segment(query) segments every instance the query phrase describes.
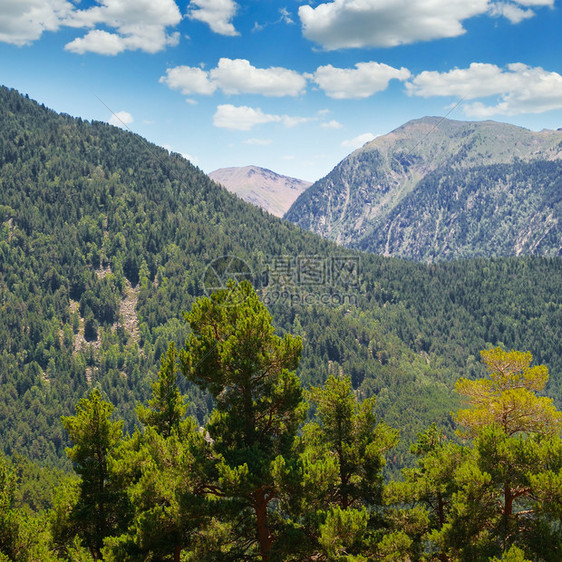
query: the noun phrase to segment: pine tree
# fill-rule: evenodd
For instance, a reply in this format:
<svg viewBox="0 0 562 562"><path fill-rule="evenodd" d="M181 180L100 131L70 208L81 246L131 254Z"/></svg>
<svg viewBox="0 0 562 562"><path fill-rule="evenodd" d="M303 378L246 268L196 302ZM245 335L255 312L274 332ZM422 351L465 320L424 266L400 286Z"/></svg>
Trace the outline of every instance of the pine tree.
<svg viewBox="0 0 562 562"><path fill-rule="evenodd" d="M232 500L239 506L236 520L241 524L248 513L252 515L254 534L260 557L265 562L270 560L275 544L275 534L270 518L271 504L278 494L272 471L272 463L277 457L290 458L294 455L293 445L297 430L304 417L305 409L299 380L295 373L302 347L301 339L288 334L281 338L275 334L271 316L249 283L242 281L239 285L229 281L228 287L196 302L186 319L192 330L180 355L182 372L193 382L211 393L217 403L206 428L217 458L217 481L214 487L208 487L219 497Z"/></svg>
<svg viewBox="0 0 562 562"><path fill-rule="evenodd" d="M470 407L459 411L457 417L458 422L465 427L467 436L474 437L481 429L493 424L500 425L508 436L522 433L557 434L562 426L562 413L555 409L552 399L542 396L537 396L536 392L542 391L548 381L548 368L544 365L531 367L532 357L531 352L507 351L498 348L481 351L482 360L487 367L489 377L472 381L462 377L455 385L456 392L466 399Z"/></svg>
<svg viewBox="0 0 562 562"><path fill-rule="evenodd" d="M170 342L167 353L161 357L161 366L157 379L152 386L152 396L148 403L148 407L140 405L137 409L139 420L147 426L152 427L165 438L170 436L173 429L177 429L187 409L183 402L183 398L177 386L177 351L174 342Z"/></svg>
<svg viewBox="0 0 562 562"><path fill-rule="evenodd" d="M62 423L74 445L67 449L67 456L72 461L75 471L80 477L78 500L72 509L71 519L84 543L96 558L100 557L104 538L112 534L125 523L123 516L123 491L114 488L108 462L109 457L121 440L123 422L111 420L113 406L103 399L99 389L93 389L87 398L81 399L76 406L76 416L62 417Z"/></svg>

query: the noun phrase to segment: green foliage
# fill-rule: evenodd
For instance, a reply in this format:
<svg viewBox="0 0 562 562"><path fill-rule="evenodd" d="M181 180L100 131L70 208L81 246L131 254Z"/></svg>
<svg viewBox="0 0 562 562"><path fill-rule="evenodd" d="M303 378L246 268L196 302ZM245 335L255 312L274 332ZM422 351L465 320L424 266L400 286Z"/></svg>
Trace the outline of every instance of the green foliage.
<svg viewBox="0 0 562 562"><path fill-rule="evenodd" d="M306 413L299 380L294 371L298 364L302 347L301 339L287 334L282 338L274 334L271 316L249 283L242 281L239 285L229 281L228 287L196 302L186 317L192 331L180 355L182 371L191 381L210 391L216 402L216 406L206 427L217 456L218 495L241 502L242 518L249 511L255 519L255 534L262 560L269 560L274 544L274 537L269 519L269 504L278 496L272 472L272 463L277 457L289 458L294 455L293 444L297 430Z"/></svg>
<svg viewBox="0 0 562 562"><path fill-rule="evenodd" d="M194 560L259 558L256 508L265 504L272 556L294 561L322 555L319 530L347 492L350 510L367 511L369 520L362 547L332 533L335 542L363 557L442 555L469 556L467 551L500 557L514 538L527 557L560 560L560 465L557 435L551 435L561 403L562 259L474 259L428 266L344 250L271 217L231 196L183 159L114 127L58 115L6 88L0 89L0 446L13 461L17 485L5 485L10 501L5 522L21 555L54 543L59 556L82 561L94 555L168 558L180 554ZM524 436L489 427L486 417L473 445L454 445L454 421L449 412L461 402L452 392L457 377L473 382L486 371L477 361L479 349L508 348L528 348L551 372L545 390L554 402L535 394L536 389L512 388L519 406L543 404L544 421L527 425ZM306 256L358 260L359 278L315 287L298 284L287 285L288 300L275 299L275 287L262 286L266 256ZM198 302L185 325L180 317L203 292L204 271L211 258L234 254L247 262L255 274L255 296L247 286ZM379 502L383 456L394 437L386 440L381 422L400 429L401 442L387 453L386 477L395 476L401 467L417 464L393 492L395 507L383 509ZM344 424L336 442L328 406L320 413L325 380L330 380ZM73 461L82 479L64 484L51 501L49 491L59 477L53 466L69 469ZM129 436L125 440L101 398L78 402L94 388L110 401ZM298 432L305 415L300 379L315 403L313 425ZM177 375L170 341L179 347L188 339L182 368L193 382ZM505 479L517 495L522 488L532 491L514 497L512 519L505 517ZM97 500L106 512L106 531L96 534L94 507ZM89 424L87 410L98 410L98 432L80 431ZM410 452L410 443L434 421L438 425ZM64 449L75 436L72 459L65 459ZM277 330L256 294L267 300ZM47 526L41 512L54 506ZM467 513L479 514L480 520L470 523ZM69 420L69 435L58 420ZM48 551L31 558L49 559ZM28 465L23 456L42 463Z"/></svg>
<svg viewBox="0 0 562 562"><path fill-rule="evenodd" d="M530 367L532 356L530 352L525 353L514 351L507 352L499 348L482 352L482 358L487 367L489 378L475 381L460 379L456 385L456 391L467 399L472 408L460 410L457 415L458 422L467 428L469 434L476 436L481 428L494 424L501 426L504 432L510 436L520 432L546 434L556 434L560 432L562 421L562 413L556 410L550 398L536 396L535 392L542 391L548 380L548 371L545 365Z"/></svg>
<svg viewBox="0 0 562 562"><path fill-rule="evenodd" d="M298 332L303 338L303 351L298 373L304 384L321 385L330 374L348 373L361 399L377 395L376 413L390 425L401 429L402 440L389 459L387 471L394 471L412 461L408 444L433 420L453 435L449 412L458 402L451 389L458 376L472 379L482 374L476 358L480 349L500 345L531 349L539 361L548 364L551 376L546 390L560 407L562 356L561 259L520 259L464 261L430 266L350 252L265 214L221 189L187 161L116 127L59 115L4 87L0 91L0 304L3 322L0 326L0 395L2 448L10 455L15 452L52 464L64 465L68 439L57 420L72 413L75 403L95 384L109 397L128 432L138 423L134 405L147 399L170 340L181 346L188 331L180 316L203 292L204 270L213 258L232 254L249 263L257 289L275 316L279 334ZM295 284L275 293L276 287L259 287L270 256L318 256L329 267L333 258L356 260L360 271L356 284L344 279L314 287ZM188 413L203 423L213 406L209 394L181 378L180 390L190 395Z"/></svg>
<svg viewBox="0 0 562 562"><path fill-rule="evenodd" d="M87 398L80 400L76 407L76 416L62 417L62 423L74 446L67 449L67 455L72 462L75 472L80 476L79 493L76 503L72 507L72 514L69 519L71 524L75 526L78 535L96 558L100 555L104 538L113 533L115 529L123 525L123 492L114 486L109 468L109 459L122 437L122 422L110 420L113 407L103 399L99 389L93 389Z"/></svg>
<svg viewBox="0 0 562 562"><path fill-rule="evenodd" d="M367 558L354 556L353 553L362 550L365 533L366 533L369 516L366 508L359 509L343 509L339 506L336 506L328 512L325 522L320 527L320 534L319 543L328 560L341 561L358 562Z"/></svg>
<svg viewBox="0 0 562 562"><path fill-rule="evenodd" d="M384 454L398 442L398 432L390 428L385 423L379 423L374 412L375 398L369 398L360 403L354 394L349 377L338 377L330 376L326 382L324 388L312 387L307 394L308 399L316 408L315 421L306 425L304 437L305 444L315 455L320 456L334 452L338 463L338 479L333 499L344 509L354 506L380 504L382 485L382 469L385 463Z"/></svg>
<svg viewBox="0 0 562 562"><path fill-rule="evenodd" d="M140 406L137 410L138 419L146 426L152 427L164 437L169 437L173 429L177 429L186 411L181 394L177 385L177 353L174 342L171 342L165 356L163 355L161 361L161 368L158 374L158 380L152 384L152 397L148 403L148 407Z"/></svg>

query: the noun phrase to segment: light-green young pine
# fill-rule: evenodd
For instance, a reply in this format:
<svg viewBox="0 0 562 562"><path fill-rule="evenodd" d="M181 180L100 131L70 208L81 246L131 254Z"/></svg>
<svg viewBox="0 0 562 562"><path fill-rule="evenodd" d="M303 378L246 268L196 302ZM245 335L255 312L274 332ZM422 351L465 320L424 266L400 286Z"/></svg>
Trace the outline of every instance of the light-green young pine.
<svg viewBox="0 0 562 562"><path fill-rule="evenodd" d="M457 414L457 420L465 429L465 436L475 437L481 429L494 424L500 425L508 436L520 433L529 433L554 435L559 433L562 427L562 414L554 407L552 399L535 394L543 390L548 380L548 371L545 365L531 366L532 356L530 352L506 351L499 347L494 349L481 351L482 360L488 371L488 377L474 381L462 378L455 385L456 392L467 401L469 408L461 409Z"/></svg>

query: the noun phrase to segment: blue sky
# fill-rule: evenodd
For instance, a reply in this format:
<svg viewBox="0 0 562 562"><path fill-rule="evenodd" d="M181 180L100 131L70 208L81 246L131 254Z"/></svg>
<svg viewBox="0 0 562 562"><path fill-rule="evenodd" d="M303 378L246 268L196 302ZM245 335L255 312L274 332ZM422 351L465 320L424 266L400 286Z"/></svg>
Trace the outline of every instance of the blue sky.
<svg viewBox="0 0 562 562"><path fill-rule="evenodd" d="M0 82L32 97L57 111L125 126L153 142L184 155L207 173L222 167L256 164L283 174L313 181L328 173L345 156L365 142L412 119L434 114L460 120L491 119L520 125L534 130L562 128L562 0L318 0L314 1L234 0L0 0Z"/></svg>

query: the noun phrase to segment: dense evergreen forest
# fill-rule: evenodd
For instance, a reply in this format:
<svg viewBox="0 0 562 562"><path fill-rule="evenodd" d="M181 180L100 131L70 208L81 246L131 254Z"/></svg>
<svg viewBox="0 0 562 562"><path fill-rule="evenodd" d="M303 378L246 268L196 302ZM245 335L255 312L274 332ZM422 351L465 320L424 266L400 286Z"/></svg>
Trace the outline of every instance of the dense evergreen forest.
<svg viewBox="0 0 562 562"><path fill-rule="evenodd" d="M157 550L152 539L179 546L183 559L238 560L265 557L254 532L248 477L240 473L233 449L241 435L226 436L229 393L199 379L183 360L178 393L188 397L184 419L182 400L175 402L182 414L173 431L163 430L139 402L157 411L153 386L176 364L169 343L191 356L198 351L185 345L194 335L193 304L205 294L209 264L223 256L235 256L248 265L258 295L272 313L277 335L291 343L290 334L302 338L302 348L286 368L297 373L290 384L307 390L312 407L308 412L297 389L270 447L265 447L258 472L281 490L265 508L288 536L280 543L301 544L306 553L279 553L271 542L272 559L363 560L385 551L425 557L427 534L436 531L432 548L453 557L464 539L443 534L445 521L398 500L394 523L380 512L384 453L387 478L398 479L401 469L428 471L442 450L425 450L418 440L431 439L454 453L460 398L453 388L458 378L477 379L486 375L479 351L498 347L528 351L551 372L545 391L559 408L562 403L562 260L558 258L478 259L429 266L345 250L267 214L229 194L184 159L119 128L57 114L14 91L2 87L0 99L0 435L6 459L0 465L0 551L10 558L41 559L55 555L77 560L100 555L122 559L168 558L178 554ZM322 418L323 392L347 395L345 410L360 418L358 430L381 439L378 449L355 463L372 471L353 500L318 498L307 496L322 478L322 471L335 471L336 464L321 467L315 463L328 455L329 439L316 435L329 420ZM102 500L90 497L91 445L80 425L91 414L102 421L108 463L103 481L111 484ZM486 456L477 440L458 447L447 490L451 517L469 517L456 503L462 493L478 493L455 471L476 472L463 462ZM512 520L490 508L484 527L470 532L480 537L472 560L489 552L499 556L515 541L496 529ZM114 509L94 532L64 518L78 509L85 516L100 500ZM188 463L177 466L163 458L145 463L169 465L170 473L134 473L147 449ZM530 554L540 524L556 534L546 506L545 516L528 523L533 528L519 546ZM208 470L217 480L196 483L180 480L182 472ZM74 466L80 478L67 481L52 497L51 491ZM227 496L194 493L197 486L218 486ZM33 537L43 537L44 554L29 554ZM289 380L262 396L265 407ZM542 485L545 495L556 489L547 474ZM198 432L201 425L216 429L219 438ZM162 513L151 511L150 500L159 496ZM305 420L315 419L319 428L302 430ZM217 554L220 541L232 545L232 551ZM520 437L506 435L505 455L513 443ZM216 454L201 451L213 441L217 444ZM292 470L311 478L300 484ZM343 528L358 529L345 538L340 535ZM503 436L486 436L481 447ZM554 461L542 472L558 470ZM279 529L263 535L281 537ZM548 447L537 437L536 447Z"/></svg>
<svg viewBox="0 0 562 562"><path fill-rule="evenodd" d="M546 365L532 366L532 354L494 348L481 353L487 376L474 380L460 378L454 388L468 406L455 413L458 441L450 440L435 422L418 435L410 450L418 460L398 478L384 483L382 473L386 454L398 443L399 432L375 416L376 397L359 400L347 375L330 375L323 385L304 390L296 373L304 341L293 334L276 335L271 316L249 282L233 283L196 302L185 318L191 330L181 350L170 342L147 404L136 407L140 426L131 434L123 434L123 421L112 417L113 407L96 387L77 403L74 415L61 418L73 446L65 449L77 476L66 478L54 491L53 506L36 514L26 511L14 466L0 456L0 560L81 560L268 561L467 560L559 560L562 553L561 509L562 505L562 414L549 398L539 395L549 378ZM185 417L186 405L177 383L180 375L211 394L216 403L204 427L193 417ZM306 421L309 408L314 412L313 419Z"/></svg>

